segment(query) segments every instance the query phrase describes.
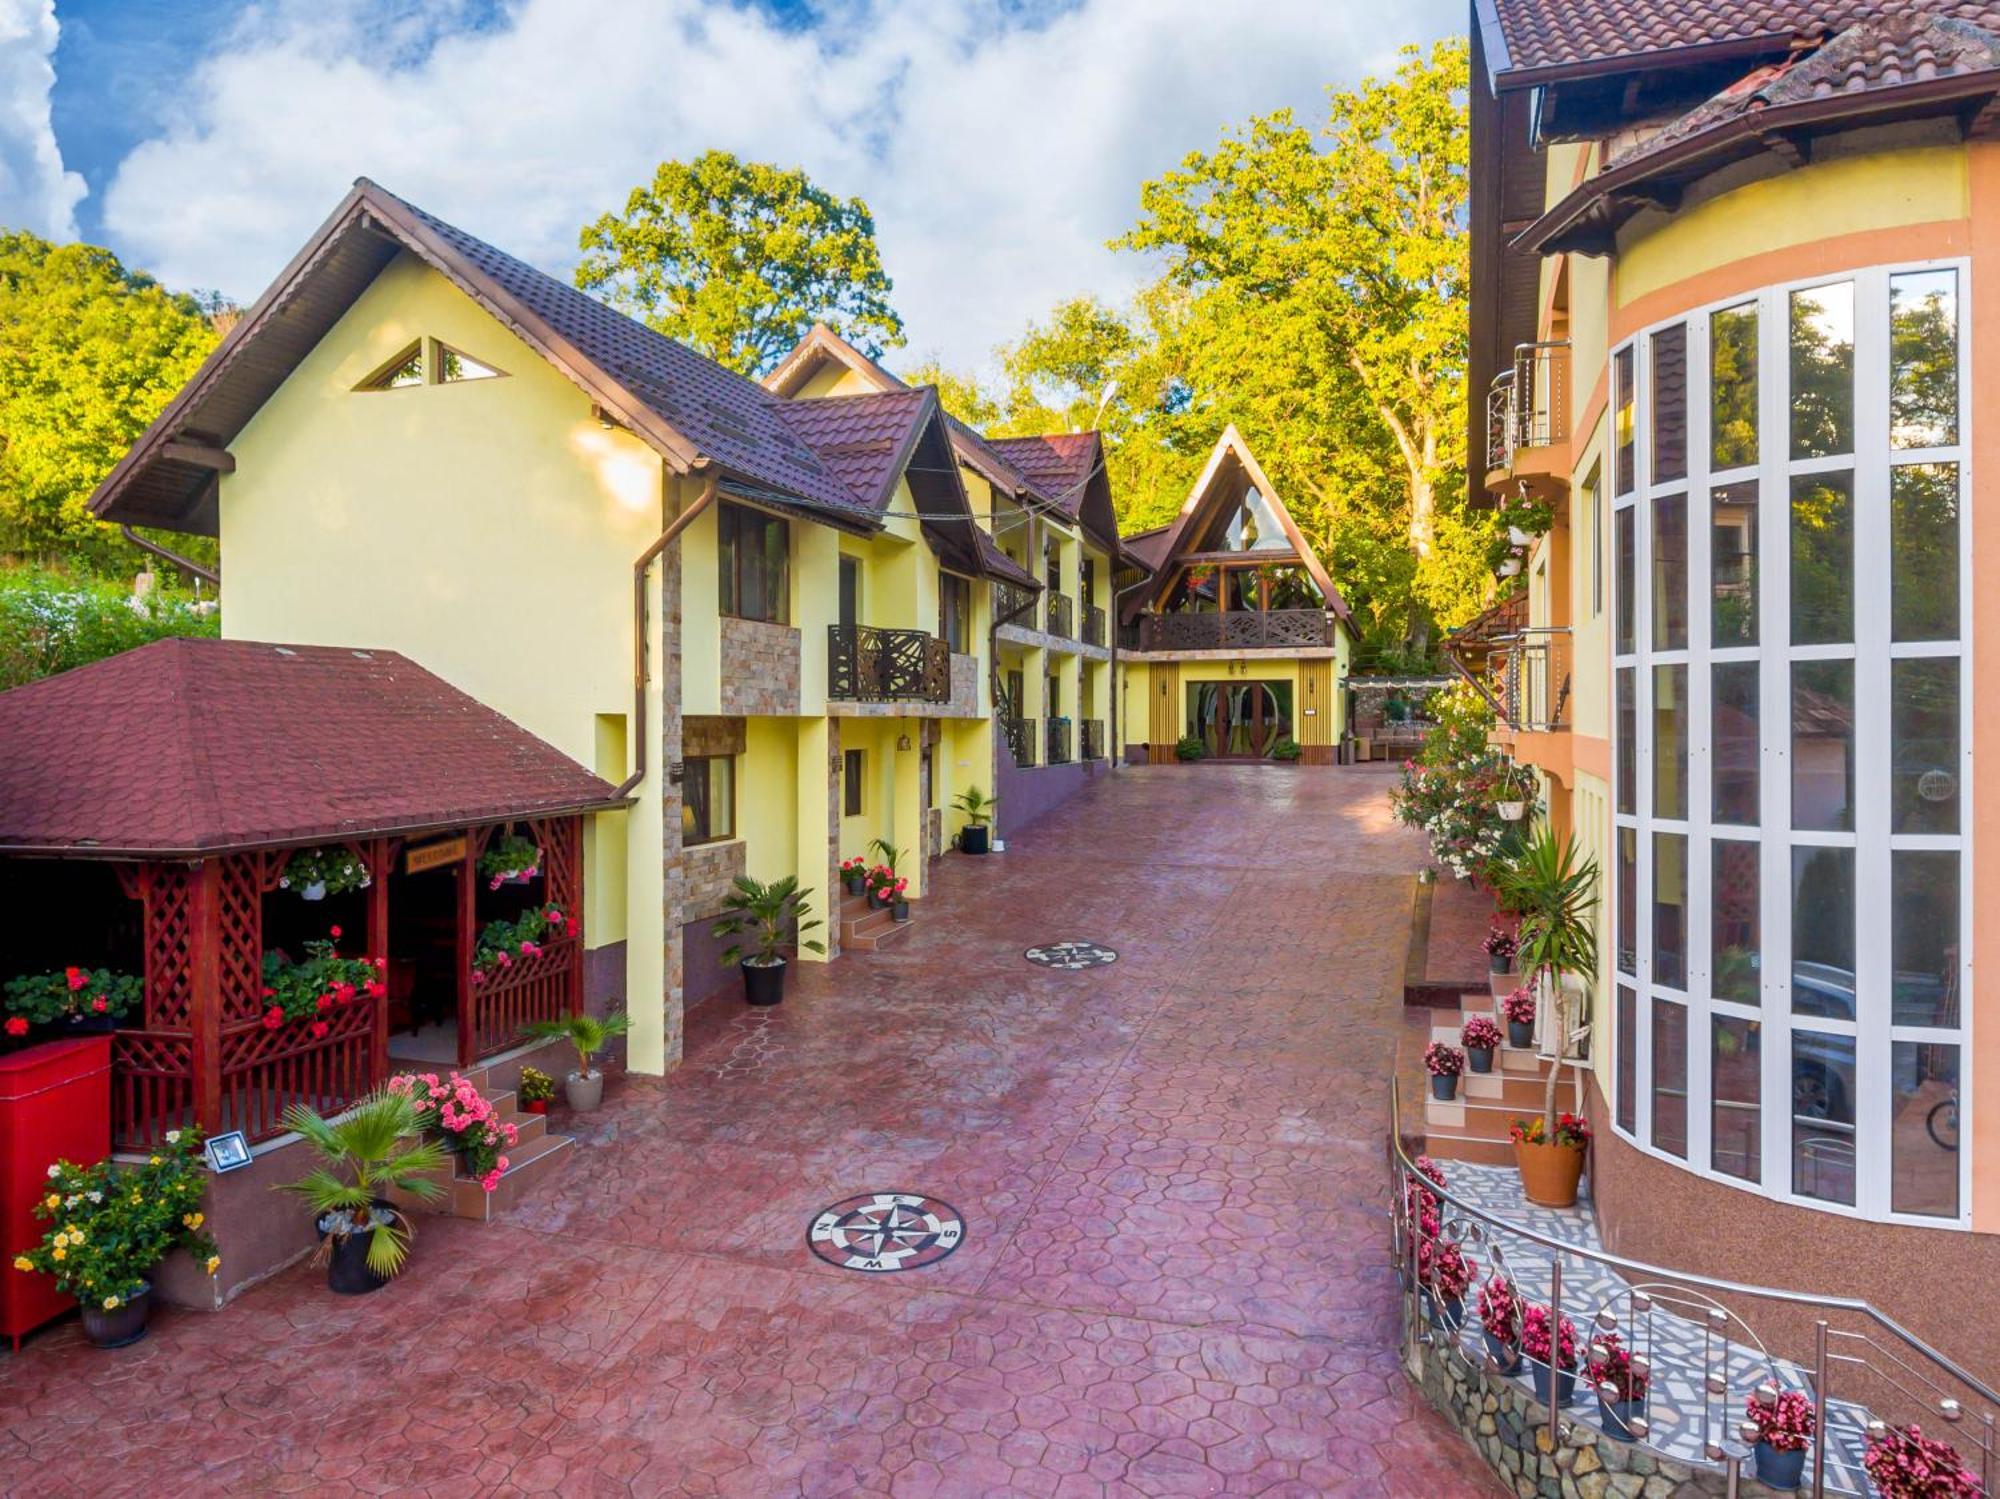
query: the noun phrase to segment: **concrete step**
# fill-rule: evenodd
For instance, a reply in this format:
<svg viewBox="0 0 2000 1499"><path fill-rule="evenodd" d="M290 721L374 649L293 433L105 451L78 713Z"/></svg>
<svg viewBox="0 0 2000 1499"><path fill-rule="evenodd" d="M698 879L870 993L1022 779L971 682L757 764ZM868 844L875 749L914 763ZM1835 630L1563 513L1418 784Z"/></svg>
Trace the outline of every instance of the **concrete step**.
<svg viewBox="0 0 2000 1499"><path fill-rule="evenodd" d="M474 1178L459 1176L451 1184L452 1216L483 1222L515 1205L528 1191L562 1171L574 1150L572 1137L546 1134L531 1140L524 1137L521 1143L505 1152L509 1165L493 1192L487 1193Z"/></svg>
<svg viewBox="0 0 2000 1499"><path fill-rule="evenodd" d="M913 918L908 922L897 923L891 920L886 925L863 932L853 937L842 936L843 949L861 952L871 952L904 939L915 923Z"/></svg>
<svg viewBox="0 0 2000 1499"><path fill-rule="evenodd" d="M1511 1142L1464 1134L1447 1129L1431 1128L1426 1131L1423 1151L1435 1159L1498 1166L1513 1166L1516 1160Z"/></svg>
<svg viewBox="0 0 2000 1499"><path fill-rule="evenodd" d="M893 923L893 918L889 909L883 908L843 917L840 925L843 944L856 937L865 936Z"/></svg>

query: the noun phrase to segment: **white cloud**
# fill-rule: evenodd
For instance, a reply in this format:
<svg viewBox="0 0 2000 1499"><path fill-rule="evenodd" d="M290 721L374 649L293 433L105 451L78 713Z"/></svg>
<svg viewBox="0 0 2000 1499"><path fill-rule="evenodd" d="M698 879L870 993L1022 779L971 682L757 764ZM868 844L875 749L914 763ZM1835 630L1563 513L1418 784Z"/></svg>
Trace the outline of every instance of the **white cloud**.
<svg viewBox="0 0 2000 1499"><path fill-rule="evenodd" d="M805 169L826 188L868 200L914 352L974 365L1058 297L1085 290L1122 298L1144 267L1103 245L1133 221L1139 183L1250 115L1289 104L1316 120L1324 85L1392 67L1397 44L1442 34L1463 20L1462 2L1426 0L1391 8L1369 0L1089 0L1035 17L995 0L830 0L804 28L722 0L520 0L494 29L386 37L366 0L297 1L252 14L185 83L186 119L129 153L105 196L105 223L120 251L174 285L217 286L245 299L258 292L359 174L561 276L575 261L577 227L622 199L657 161L714 146Z"/></svg>
<svg viewBox="0 0 2000 1499"><path fill-rule="evenodd" d="M52 62L59 34L53 0L0 0L0 226L29 230L55 240L69 240L77 236L74 209L87 190L80 175L65 170L52 125L51 95L55 77Z"/></svg>

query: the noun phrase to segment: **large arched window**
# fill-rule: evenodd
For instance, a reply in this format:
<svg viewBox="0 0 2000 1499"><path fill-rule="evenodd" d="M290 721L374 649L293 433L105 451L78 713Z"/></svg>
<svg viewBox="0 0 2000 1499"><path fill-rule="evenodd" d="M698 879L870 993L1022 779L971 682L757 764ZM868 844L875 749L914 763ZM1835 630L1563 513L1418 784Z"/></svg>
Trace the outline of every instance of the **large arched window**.
<svg viewBox="0 0 2000 1499"><path fill-rule="evenodd" d="M1649 328L1611 354L1614 521L1613 720L1614 1126L1641 1147L1770 1196L1875 1218L1965 1224L1971 1135L1959 1099L1968 1051L1970 754L1967 456L1969 446L1964 263L1867 269L1736 298Z"/></svg>

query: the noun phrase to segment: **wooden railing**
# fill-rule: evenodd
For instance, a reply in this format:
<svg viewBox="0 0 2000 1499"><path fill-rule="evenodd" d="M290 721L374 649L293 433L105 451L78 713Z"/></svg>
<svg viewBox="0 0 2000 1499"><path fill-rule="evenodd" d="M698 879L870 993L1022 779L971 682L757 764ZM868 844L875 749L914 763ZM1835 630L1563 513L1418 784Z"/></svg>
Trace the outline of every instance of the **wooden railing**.
<svg viewBox="0 0 2000 1499"><path fill-rule="evenodd" d="M550 939L534 957L514 957L509 967L491 972L482 982L473 983L469 1004L474 1056L488 1056L518 1044L523 1028L533 1022L563 1018L580 1008L580 938Z"/></svg>
<svg viewBox="0 0 2000 1499"><path fill-rule="evenodd" d="M947 704L951 699L951 653L947 642L925 631L837 625L829 625L828 698L839 701L920 701Z"/></svg>
<svg viewBox="0 0 2000 1499"><path fill-rule="evenodd" d="M191 1034L187 1032L117 1030L112 1037L112 1124L114 1148L125 1150L151 1149L164 1143L165 1133L195 1123Z"/></svg>
<svg viewBox="0 0 2000 1499"><path fill-rule="evenodd" d="M314 1040L307 1021L294 1021L273 1031L258 1023L228 1027L222 1034L222 1117L224 1129L241 1129L253 1143L284 1133L283 1114L298 1103L325 1115L336 1113L369 1092L378 1082L374 1056L376 1013L387 1001L362 999L325 1012L327 1035Z"/></svg>
<svg viewBox="0 0 2000 1499"><path fill-rule="evenodd" d="M1318 609L1260 611L1252 610L1203 613L1141 614L1136 647L1141 650L1209 650L1247 648L1326 647L1333 643L1333 622L1328 612Z"/></svg>

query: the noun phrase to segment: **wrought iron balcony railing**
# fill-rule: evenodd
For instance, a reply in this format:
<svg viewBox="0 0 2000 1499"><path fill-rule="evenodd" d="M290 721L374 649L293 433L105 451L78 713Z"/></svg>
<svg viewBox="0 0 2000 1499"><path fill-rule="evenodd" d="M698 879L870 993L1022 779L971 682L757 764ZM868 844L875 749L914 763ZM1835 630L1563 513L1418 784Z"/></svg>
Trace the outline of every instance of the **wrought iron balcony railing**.
<svg viewBox="0 0 2000 1499"><path fill-rule="evenodd" d="M828 698L839 701L918 701L947 704L951 699L951 655L948 642L925 631L837 625L829 625Z"/></svg>
<svg viewBox="0 0 2000 1499"><path fill-rule="evenodd" d="M1087 762L1105 758L1105 725L1103 720L1087 719L1080 723L1080 758Z"/></svg>
<svg viewBox="0 0 2000 1499"><path fill-rule="evenodd" d="M1494 640L1488 657L1489 689L1497 712L1506 724L1517 731L1544 732L1568 727L1571 690L1570 635L1569 627L1534 627Z"/></svg>
<svg viewBox="0 0 2000 1499"><path fill-rule="evenodd" d="M1084 611L1082 639L1087 644L1100 647L1106 646L1108 640L1106 611L1101 607L1093 606Z"/></svg>
<svg viewBox="0 0 2000 1499"><path fill-rule="evenodd" d="M1013 624L1033 629L1035 622L1036 590L1010 581L996 580L993 585L994 621L996 625Z"/></svg>
<svg viewBox="0 0 2000 1499"><path fill-rule="evenodd" d="M1570 347L1566 340L1517 345L1512 369L1497 374L1488 392L1487 470L1511 469L1519 449L1552 445L1566 439L1569 401Z"/></svg>
<svg viewBox="0 0 2000 1499"><path fill-rule="evenodd" d="M1140 615L1137 650L1211 650L1264 647L1323 647L1333 645L1332 617L1322 609L1169 614Z"/></svg>
<svg viewBox="0 0 2000 1499"><path fill-rule="evenodd" d="M1051 766L1072 763L1072 721L1065 717L1047 719L1047 748L1046 763Z"/></svg>
<svg viewBox="0 0 2000 1499"><path fill-rule="evenodd" d="M1037 763L1035 754L1036 724L1035 720L1019 717L1003 717L1001 721L1004 734L1016 768L1032 768Z"/></svg>
<svg viewBox="0 0 2000 1499"><path fill-rule="evenodd" d="M1046 624L1047 634L1061 638L1073 638L1075 634L1074 621L1074 602L1068 596L1051 591L1048 596Z"/></svg>

